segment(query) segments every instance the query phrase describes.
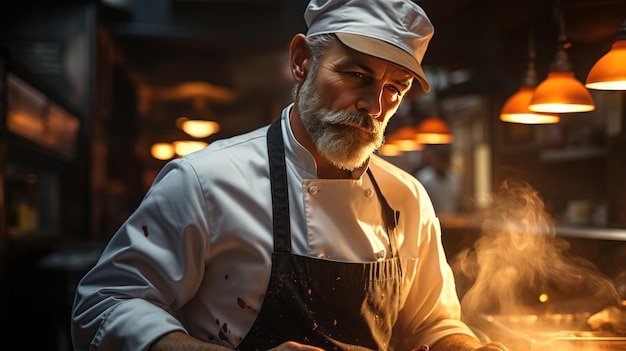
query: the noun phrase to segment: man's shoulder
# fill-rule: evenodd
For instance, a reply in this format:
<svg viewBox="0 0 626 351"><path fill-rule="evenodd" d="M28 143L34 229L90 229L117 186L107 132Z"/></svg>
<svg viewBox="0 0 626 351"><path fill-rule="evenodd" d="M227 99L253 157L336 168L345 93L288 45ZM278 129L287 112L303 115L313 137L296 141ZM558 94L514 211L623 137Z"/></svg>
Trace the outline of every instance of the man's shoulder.
<svg viewBox="0 0 626 351"><path fill-rule="evenodd" d="M259 162L267 163L267 140L266 136L267 130L267 126L249 132L215 141L205 148L192 154L185 156L185 160L194 168L198 171L211 173L210 170L218 171L221 173L232 167L240 168L242 165L251 166Z"/></svg>
<svg viewBox="0 0 626 351"><path fill-rule="evenodd" d="M373 155L370 161L370 167L376 179L381 178L384 182L395 183L394 185L399 185L403 184L407 186L414 186L417 182L414 176L407 171L387 160L377 155Z"/></svg>

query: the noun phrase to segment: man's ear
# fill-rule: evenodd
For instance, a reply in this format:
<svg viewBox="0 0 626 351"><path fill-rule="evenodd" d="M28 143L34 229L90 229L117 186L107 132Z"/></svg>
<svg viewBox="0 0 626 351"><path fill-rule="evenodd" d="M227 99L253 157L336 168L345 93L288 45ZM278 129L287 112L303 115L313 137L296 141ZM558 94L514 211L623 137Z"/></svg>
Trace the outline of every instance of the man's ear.
<svg viewBox="0 0 626 351"><path fill-rule="evenodd" d="M294 79L297 83L302 83L306 77L310 66L310 52L308 46L308 40L305 35L300 33L295 36L294 37L291 42L290 49L290 67L292 75Z"/></svg>

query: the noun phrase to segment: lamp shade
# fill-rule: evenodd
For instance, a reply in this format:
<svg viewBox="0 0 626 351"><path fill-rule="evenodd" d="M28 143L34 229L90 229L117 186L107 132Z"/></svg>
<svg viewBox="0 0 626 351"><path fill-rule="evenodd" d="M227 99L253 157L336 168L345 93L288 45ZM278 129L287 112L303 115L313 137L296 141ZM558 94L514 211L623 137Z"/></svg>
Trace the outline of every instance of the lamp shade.
<svg viewBox="0 0 626 351"><path fill-rule="evenodd" d="M385 143L387 145L393 145L393 147L385 149L385 152L395 152L418 151L423 149L423 145L418 142L416 138L417 132L416 128L412 126L404 126L399 128L388 137ZM396 151L389 151L391 150L398 150Z"/></svg>
<svg viewBox="0 0 626 351"><path fill-rule="evenodd" d="M163 142L155 143L151 146L151 154L153 158L160 160L168 160L174 157L175 153L174 148L172 144Z"/></svg>
<svg viewBox="0 0 626 351"><path fill-rule="evenodd" d="M500 120L507 122L527 124L546 124L557 123L560 119L559 115L553 114L538 113L530 110L529 107L531 100L535 92L535 88L530 86L521 86L519 90L505 101L500 113Z"/></svg>
<svg viewBox="0 0 626 351"><path fill-rule="evenodd" d="M592 97L590 93L581 82L576 79L572 71L551 71L545 80L537 86L528 109L535 112L554 113L588 112L595 110L595 105Z"/></svg>
<svg viewBox="0 0 626 351"><path fill-rule="evenodd" d="M220 130L220 124L214 121L194 119L186 119L181 122L181 129L187 134L195 138L204 138L216 133Z"/></svg>
<svg viewBox="0 0 626 351"><path fill-rule="evenodd" d="M396 144L386 142L386 143L381 146L378 151L381 155L386 156L399 156L401 155L405 152L399 148Z"/></svg>
<svg viewBox="0 0 626 351"><path fill-rule="evenodd" d="M417 141L421 144L448 144L453 142L453 136L447 123L442 119L438 117L428 117L421 122L417 127Z"/></svg>
<svg viewBox="0 0 626 351"><path fill-rule="evenodd" d="M177 155L182 156L189 154L204 148L209 144L202 141L186 140L182 140L173 142L173 146L175 151Z"/></svg>
<svg viewBox="0 0 626 351"><path fill-rule="evenodd" d="M588 74L585 85L587 88L601 90L626 90L626 39L622 39L614 42L610 51L600 58L593 66Z"/></svg>

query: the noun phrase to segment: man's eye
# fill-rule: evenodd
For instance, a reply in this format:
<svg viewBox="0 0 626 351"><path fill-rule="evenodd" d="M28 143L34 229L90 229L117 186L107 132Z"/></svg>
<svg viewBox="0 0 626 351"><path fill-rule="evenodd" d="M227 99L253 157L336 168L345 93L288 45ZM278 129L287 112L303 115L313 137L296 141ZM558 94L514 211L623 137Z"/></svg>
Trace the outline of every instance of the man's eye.
<svg viewBox="0 0 626 351"><path fill-rule="evenodd" d="M399 89L392 85L388 85L387 88L392 94L399 98L403 96L403 92Z"/></svg>
<svg viewBox="0 0 626 351"><path fill-rule="evenodd" d="M395 94L400 95L402 95L401 91L397 88L394 86L389 86L388 88L392 90Z"/></svg>
<svg viewBox="0 0 626 351"><path fill-rule="evenodd" d="M364 74L360 72L350 72L350 74L356 78L363 79L365 78L365 74Z"/></svg>

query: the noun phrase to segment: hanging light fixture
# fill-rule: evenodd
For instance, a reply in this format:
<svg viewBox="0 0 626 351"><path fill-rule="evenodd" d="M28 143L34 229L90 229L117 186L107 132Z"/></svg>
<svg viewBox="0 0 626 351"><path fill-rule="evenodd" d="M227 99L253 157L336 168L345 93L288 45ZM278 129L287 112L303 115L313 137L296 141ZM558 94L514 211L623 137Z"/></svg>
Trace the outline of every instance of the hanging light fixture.
<svg viewBox="0 0 626 351"><path fill-rule="evenodd" d="M535 92L536 80L535 60L536 56L532 34L529 31L529 58L527 71L521 86L518 91L506 100L500 112L500 120L507 122L529 124L546 124L557 123L560 119L559 115L534 112L529 109L530 102Z"/></svg>
<svg viewBox="0 0 626 351"><path fill-rule="evenodd" d="M420 145L433 144L448 144L452 143L454 139L448 124L444 119L440 117L440 101L439 101L436 89L432 94L434 94L434 98L432 102L430 115L421 121L415 128L415 139Z"/></svg>
<svg viewBox="0 0 626 351"><path fill-rule="evenodd" d="M177 126L181 129L187 134L195 138L205 138L211 135L216 133L220 130L220 126L217 122L209 120L188 118L189 117L179 117L176 122Z"/></svg>
<svg viewBox="0 0 626 351"><path fill-rule="evenodd" d="M448 144L453 142L454 138L446 121L436 115L434 116L428 117L418 124L417 129L417 141L421 144Z"/></svg>
<svg viewBox="0 0 626 351"><path fill-rule="evenodd" d="M562 16L559 16L559 47L550 68L547 78L537 86L529 106L529 110L536 112L549 113L561 113L588 112L596 109L592 96L582 83L575 78L566 50L570 45L566 38L564 28Z"/></svg>
<svg viewBox="0 0 626 351"><path fill-rule="evenodd" d="M187 115L177 118L176 123L177 127L182 130L187 134L195 138L205 138L220 131L220 126L218 122L213 121L213 114L207 105L206 97L198 96L192 99L192 104L193 108Z"/></svg>
<svg viewBox="0 0 626 351"><path fill-rule="evenodd" d="M163 142L159 142L153 144L150 149L152 157L159 160L168 160L174 157L175 153L173 145L170 143Z"/></svg>
<svg viewBox="0 0 626 351"><path fill-rule="evenodd" d="M184 156L193 152L197 151L206 147L208 143L202 141L188 140L182 140L178 141L175 141L172 143L176 154L180 156Z"/></svg>
<svg viewBox="0 0 626 351"><path fill-rule="evenodd" d="M385 142L385 145L388 145L386 152L396 153L400 152L419 151L423 149L423 145L418 142L416 138L417 131L416 127L412 126L403 126L399 128L388 137Z"/></svg>
<svg viewBox="0 0 626 351"><path fill-rule="evenodd" d="M619 29L610 51L600 58L593 66L588 74L585 85L587 88L601 90L626 90L626 19Z"/></svg>
<svg viewBox="0 0 626 351"><path fill-rule="evenodd" d="M395 144L386 142L380 147L378 151L380 155L387 156L399 156L403 154L404 152Z"/></svg>

